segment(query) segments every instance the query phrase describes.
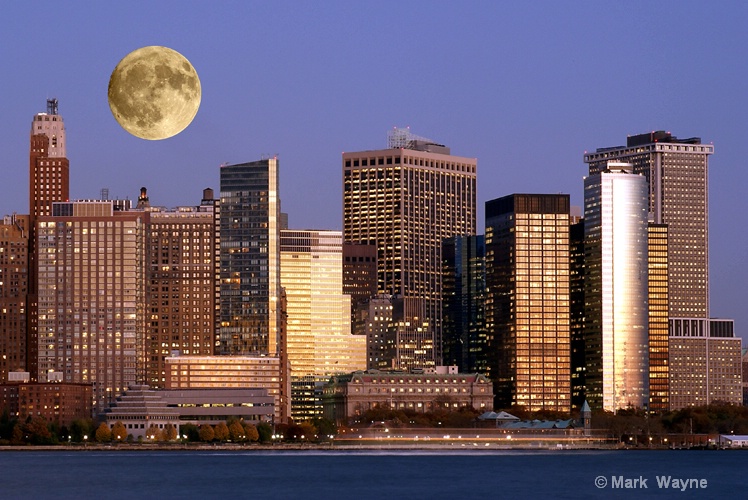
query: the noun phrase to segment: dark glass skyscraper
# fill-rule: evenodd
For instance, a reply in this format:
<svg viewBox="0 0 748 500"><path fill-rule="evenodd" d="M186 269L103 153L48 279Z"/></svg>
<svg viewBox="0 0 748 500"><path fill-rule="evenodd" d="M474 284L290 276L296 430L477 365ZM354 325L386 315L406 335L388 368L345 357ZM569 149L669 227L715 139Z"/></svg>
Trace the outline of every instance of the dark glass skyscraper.
<svg viewBox="0 0 748 500"><path fill-rule="evenodd" d="M456 365L461 373L487 373L485 316L484 312L485 300L485 240L483 235L476 236L456 236L445 240L442 246L443 274L442 282L443 298L443 331L442 338L443 364L448 365Z"/></svg>
<svg viewBox="0 0 748 500"><path fill-rule="evenodd" d="M278 195L278 162L276 157L248 163L220 166L220 321L216 354L243 354L274 355L279 352L279 330L281 326L279 226L280 206Z"/></svg>

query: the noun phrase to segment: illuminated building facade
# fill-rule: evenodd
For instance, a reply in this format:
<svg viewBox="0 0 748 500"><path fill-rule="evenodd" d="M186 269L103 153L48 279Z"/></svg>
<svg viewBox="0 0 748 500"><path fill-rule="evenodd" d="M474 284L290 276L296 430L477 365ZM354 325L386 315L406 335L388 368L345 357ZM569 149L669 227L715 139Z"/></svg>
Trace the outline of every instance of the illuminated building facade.
<svg viewBox="0 0 748 500"><path fill-rule="evenodd" d="M528 411L549 410L570 412L570 344L569 245L570 208L568 195L533 194L514 194L486 202L486 320L489 375L494 382L495 408L523 405Z"/></svg>
<svg viewBox="0 0 748 500"><path fill-rule="evenodd" d="M396 340L394 334L396 330L393 324L393 312L392 297L385 294L377 294L361 305L356 312L355 323L361 326L356 328L364 333L367 340L367 369L391 369L393 361L397 358L395 350Z"/></svg>
<svg viewBox="0 0 748 500"><path fill-rule="evenodd" d="M743 404L741 353L741 337L734 337L734 321L729 319L671 318L669 322L670 410L677 410L690 406L700 406L718 402L737 404Z"/></svg>
<svg viewBox="0 0 748 500"><path fill-rule="evenodd" d="M603 148L584 155L584 161L589 164L590 176L605 170L610 160L629 163L634 174L642 174L647 179L648 195L648 210L652 215L652 223L668 225L669 317L709 317L708 262L708 158L714 151L714 145L702 144L700 138L679 139L667 132L659 131L627 137L627 146Z"/></svg>
<svg viewBox="0 0 748 500"><path fill-rule="evenodd" d="M7 410L10 418L23 422L30 418L43 417L48 423L52 423L58 427L69 426L77 419L90 419L92 414L92 386L88 384L75 384L55 382L43 383L32 383L25 381L17 383L11 383L0 385L0 414Z"/></svg>
<svg viewBox="0 0 748 500"><path fill-rule="evenodd" d="M351 297L351 308L352 334L363 334L362 325L357 323L355 319L360 310L367 308L368 301L377 294L377 249L375 244L343 243L343 293Z"/></svg>
<svg viewBox="0 0 748 500"><path fill-rule="evenodd" d="M744 347L742 350L742 374L743 396L743 404L748 406L748 347Z"/></svg>
<svg viewBox="0 0 748 500"><path fill-rule="evenodd" d="M393 365L403 369L432 367L439 363L440 357L442 300L441 277L441 247L443 239L460 234L475 234L477 161L473 158L451 156L449 148L412 135L408 131L397 129L389 136L389 149L343 153L344 242L377 245L378 293L400 296L408 300L407 314L413 314L402 321L411 325L403 334L412 348L398 351L414 355L411 359L395 359Z"/></svg>
<svg viewBox="0 0 748 500"><path fill-rule="evenodd" d="M280 205L278 189L278 158L270 158L253 162L220 166L220 321L216 354L249 355L277 355L281 349L278 344L281 313L279 302L280 292L280 276L279 227Z"/></svg>
<svg viewBox="0 0 748 500"><path fill-rule="evenodd" d="M488 369L486 346L485 309L485 240L483 235L477 236L455 236L444 240L442 248L443 274L443 312L442 355L444 364L457 366L460 373L486 373Z"/></svg>
<svg viewBox="0 0 748 500"><path fill-rule="evenodd" d="M196 207L182 207L168 211L155 208L147 208L150 220L147 237L147 257L148 315L146 341L146 380L151 388L164 388L166 378L165 358L175 351L188 355L214 355L215 321L218 299L216 291L218 266L216 224L212 190L207 189L204 195L203 203Z"/></svg>
<svg viewBox="0 0 748 500"><path fill-rule="evenodd" d="M129 386L144 377L145 301L145 238L148 214L143 212L114 212L112 201L79 201L53 204L53 214L37 218L38 292L38 344L30 348L38 354L38 382L47 382L49 377L61 374L63 382L93 384L94 410L100 411Z"/></svg>
<svg viewBox="0 0 748 500"><path fill-rule="evenodd" d="M632 173L631 165L609 161L608 168L585 179L585 296L586 396L591 408L612 411L624 408L647 408L649 403L648 286L648 247L647 185L645 176Z"/></svg>
<svg viewBox="0 0 748 500"><path fill-rule="evenodd" d="M299 420L310 419L322 415L321 399L322 385L334 374L366 369L366 336L351 335L350 312L350 296L342 294L343 282L342 234L338 231L322 230L281 230L281 285L285 291L287 302L287 333L286 342L291 378L291 402L293 418Z"/></svg>
<svg viewBox="0 0 748 500"><path fill-rule="evenodd" d="M198 426L205 425L216 425L230 418L234 418L250 422L272 422L274 414L273 397L268 396L266 389L233 388L155 390L146 385L130 386L102 416L111 430L118 421L123 424L128 434L135 438L141 438L147 441L154 438L147 433L155 428L162 432L170 425L175 428L177 436L183 435L180 431L182 425L191 424Z"/></svg>
<svg viewBox="0 0 748 500"><path fill-rule="evenodd" d="M649 363L649 411L663 412L669 410L669 368L668 353L669 339L668 316L669 312L668 273L668 225L649 223L648 228L648 271Z"/></svg>
<svg viewBox="0 0 748 500"><path fill-rule="evenodd" d="M27 316L27 364L26 368L31 374L32 380L36 380L38 370L36 346L38 342L37 331L37 285L36 222L39 217L51 215L53 202L69 201L69 162L66 156L66 134L63 118L58 112L58 99L47 99L47 113L38 113L33 117L30 135L29 196L29 252Z"/></svg>
<svg viewBox="0 0 748 500"><path fill-rule="evenodd" d="M280 376L281 370L281 358L275 357L238 355L234 356L180 356L166 357L167 376L165 388L173 390L180 389L248 388L266 389L268 394L274 398L275 418L276 423L286 422L290 414L288 391L283 385L283 381Z"/></svg>
<svg viewBox="0 0 748 500"><path fill-rule="evenodd" d="M66 137L65 128L62 116L58 114L58 104L57 99L47 99L47 113L39 113L34 116L31 129L30 164L29 176L30 182L30 214L33 223L38 217L52 215L52 202L67 201L69 197L69 162L66 156Z"/></svg>
<svg viewBox="0 0 748 500"><path fill-rule="evenodd" d="M28 216L5 216L0 226L0 383L8 382L8 372L26 369L27 304L28 288L29 245Z"/></svg>
<svg viewBox="0 0 748 500"><path fill-rule="evenodd" d="M493 404L493 394L491 382L487 377L481 374L437 373L424 373L416 374L372 370L333 377L324 389L324 416L339 424L348 425L350 420L360 416L367 410L382 408L413 411L421 413L429 412L439 409L455 411L462 407L469 407L478 410L490 410Z"/></svg>

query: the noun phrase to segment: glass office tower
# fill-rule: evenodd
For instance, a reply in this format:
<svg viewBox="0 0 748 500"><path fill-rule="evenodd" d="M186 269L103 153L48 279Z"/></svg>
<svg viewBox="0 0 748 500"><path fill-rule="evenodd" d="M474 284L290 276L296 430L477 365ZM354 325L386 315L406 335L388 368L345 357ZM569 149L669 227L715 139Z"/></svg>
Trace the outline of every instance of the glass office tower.
<svg viewBox="0 0 748 500"><path fill-rule="evenodd" d="M609 162L606 169L585 179L585 304L585 346L587 399L591 407L613 411L627 407L646 408L649 402L648 301L648 247L647 184L645 176L633 173L631 164Z"/></svg>

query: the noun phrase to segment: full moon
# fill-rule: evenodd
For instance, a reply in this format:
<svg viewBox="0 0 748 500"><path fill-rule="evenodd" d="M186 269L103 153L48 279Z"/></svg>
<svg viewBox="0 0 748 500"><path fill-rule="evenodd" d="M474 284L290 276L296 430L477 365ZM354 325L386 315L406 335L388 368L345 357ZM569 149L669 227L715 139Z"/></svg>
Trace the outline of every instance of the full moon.
<svg viewBox="0 0 748 500"><path fill-rule="evenodd" d="M169 48L160 46L149 46L135 50L123 58L117 65L111 75L108 90L108 99L111 111L119 124L128 132L137 137L148 140L159 140L171 137L181 132L191 123L197 112L201 101L201 86L197 73L189 61L179 53Z"/></svg>

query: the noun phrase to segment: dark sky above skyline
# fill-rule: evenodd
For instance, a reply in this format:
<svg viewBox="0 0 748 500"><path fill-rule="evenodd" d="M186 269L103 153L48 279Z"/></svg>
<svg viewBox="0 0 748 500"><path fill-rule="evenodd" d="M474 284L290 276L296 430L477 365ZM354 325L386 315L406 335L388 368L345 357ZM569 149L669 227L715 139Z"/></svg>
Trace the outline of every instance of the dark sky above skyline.
<svg viewBox="0 0 748 500"><path fill-rule="evenodd" d="M486 200L518 192L571 194L572 205L582 205L585 150L624 144L628 135L664 129L681 138L697 136L716 147L710 162L711 316L734 318L739 336L747 329L748 235L742 216L748 212L748 174L743 164L748 157L746 79L748 4L737 2L506 2L394 1L358 2L332 0L323 2L124 2L8 2L0 19L0 145L3 179L0 185L0 214L28 213L28 153L31 118L44 110L47 98L56 97L66 125L72 199L96 198L105 186L113 197L136 199L141 186L147 186L152 205L174 206L198 204L204 187L218 188L219 165L279 155L282 201L292 228L342 228L341 152L385 148L387 131L396 125L449 146L455 155L478 158L479 232L483 230L483 205ZM204 97L193 124L175 138L151 142L128 135L113 119L107 101L107 84L113 68L127 53L150 44L176 49L193 63L201 80Z"/></svg>

